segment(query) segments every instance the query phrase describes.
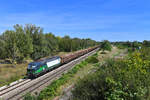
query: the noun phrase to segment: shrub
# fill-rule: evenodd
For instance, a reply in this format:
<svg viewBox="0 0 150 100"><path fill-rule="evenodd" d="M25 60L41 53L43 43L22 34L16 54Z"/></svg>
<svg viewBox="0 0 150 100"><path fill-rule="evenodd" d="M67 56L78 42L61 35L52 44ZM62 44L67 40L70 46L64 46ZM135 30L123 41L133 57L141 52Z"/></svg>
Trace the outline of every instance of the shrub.
<svg viewBox="0 0 150 100"><path fill-rule="evenodd" d="M145 60L141 58L141 53L137 52L134 52L128 59L122 60L117 60L119 61L113 60L107 60L105 64L100 66L97 72L96 72L85 77L81 80L78 81L73 92L73 99L76 100L148 100L150 99L149 97L150 79L149 80L150 74L150 61L145 59Z"/></svg>
<svg viewBox="0 0 150 100"><path fill-rule="evenodd" d="M104 50L102 51L106 50L111 51L112 47L110 42L108 40L104 40L101 44L101 50Z"/></svg>
<svg viewBox="0 0 150 100"><path fill-rule="evenodd" d="M93 55L94 57L98 57L98 52Z"/></svg>
<svg viewBox="0 0 150 100"><path fill-rule="evenodd" d="M93 56L91 56L87 58L86 61L86 62L91 63L98 63L98 61L97 57Z"/></svg>
<svg viewBox="0 0 150 100"><path fill-rule="evenodd" d="M25 95L23 100L37 100L37 98L36 97L31 95L31 94L28 93Z"/></svg>
<svg viewBox="0 0 150 100"><path fill-rule="evenodd" d="M101 54L107 54L107 52L103 51L102 50Z"/></svg>

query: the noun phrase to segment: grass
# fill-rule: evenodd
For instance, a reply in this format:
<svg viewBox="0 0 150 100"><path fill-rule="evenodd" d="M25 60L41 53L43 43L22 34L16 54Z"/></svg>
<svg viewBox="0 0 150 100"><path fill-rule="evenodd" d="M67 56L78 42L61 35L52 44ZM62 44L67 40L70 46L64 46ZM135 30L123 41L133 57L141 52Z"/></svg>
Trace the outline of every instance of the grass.
<svg viewBox="0 0 150 100"><path fill-rule="evenodd" d="M0 69L0 87L5 85L9 85L10 83L20 79L24 77L26 73L27 64L20 64L15 66L17 67L13 67L13 65L11 64L1 64Z"/></svg>

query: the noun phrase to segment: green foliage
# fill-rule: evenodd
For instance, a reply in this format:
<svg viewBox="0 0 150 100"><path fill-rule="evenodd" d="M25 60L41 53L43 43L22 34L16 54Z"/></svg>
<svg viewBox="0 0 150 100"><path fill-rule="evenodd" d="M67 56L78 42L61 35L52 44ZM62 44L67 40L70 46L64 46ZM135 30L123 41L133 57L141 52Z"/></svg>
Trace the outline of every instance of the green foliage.
<svg viewBox="0 0 150 100"><path fill-rule="evenodd" d="M99 44L94 41L90 39L84 39L74 38L72 39L68 36L64 36L63 38L59 38L59 50L67 52L74 51L81 49L82 49L93 46Z"/></svg>
<svg viewBox="0 0 150 100"><path fill-rule="evenodd" d="M141 52L136 52L130 55L128 59L122 60L117 60L119 61L113 60L108 60L104 65L100 66L98 71L85 77L77 83L74 90L73 91L73 96L74 100L148 100L150 99L149 95L150 83L150 78L149 80L150 74L150 62L146 55L145 55L147 51L143 51Z"/></svg>
<svg viewBox="0 0 150 100"><path fill-rule="evenodd" d="M59 37L55 37L52 33L43 33L43 29L34 25L30 24L25 25L24 28L22 25L18 25L18 24L14 26L14 30L6 30L0 37L0 59L4 59L8 58L12 60L12 63L19 62L17 63L21 63L24 59L28 58L32 58L34 60L47 56L49 56L55 54L60 51L68 52L86 48L97 45L98 44L96 41L89 39L85 39L73 38L73 39L68 36L62 37L64 38Z"/></svg>
<svg viewBox="0 0 150 100"><path fill-rule="evenodd" d="M59 94L58 89L60 86L64 85L67 81L71 79L73 75L75 75L78 71L79 69L87 65L88 62L84 61L81 62L81 63L77 65L68 72L62 76L61 75L61 79L60 77L59 79L54 81L46 88L42 91L40 93L38 97L37 96L38 100L41 100L51 98L58 95Z"/></svg>
<svg viewBox="0 0 150 100"><path fill-rule="evenodd" d="M46 44L47 44L47 42L44 35L42 31L42 29L38 28L36 30L37 32L33 34L32 33L33 44L33 48L34 50L32 54L31 55L32 58L34 59L38 59L47 55L48 57L47 52L48 52Z"/></svg>
<svg viewBox="0 0 150 100"><path fill-rule="evenodd" d="M22 100L38 100L36 97L31 95L32 94L27 93L24 97L24 99Z"/></svg>
<svg viewBox="0 0 150 100"><path fill-rule="evenodd" d="M126 47L120 44L116 45L119 49L125 49Z"/></svg>
<svg viewBox="0 0 150 100"><path fill-rule="evenodd" d="M111 51L112 46L111 45L109 41L108 40L104 40L101 44L101 50L104 50L102 51L106 50Z"/></svg>
<svg viewBox="0 0 150 100"><path fill-rule="evenodd" d="M134 48L138 49L140 45L138 42L139 41L134 41L132 44L132 48Z"/></svg>
<svg viewBox="0 0 150 100"><path fill-rule="evenodd" d="M85 60L89 63L98 63L98 60L96 56L91 56L89 57Z"/></svg>
<svg viewBox="0 0 150 100"><path fill-rule="evenodd" d="M142 59L150 60L150 48L148 47L142 47L141 50L140 49Z"/></svg>
<svg viewBox="0 0 150 100"><path fill-rule="evenodd" d="M101 54L107 54L107 52L103 51L102 50Z"/></svg>
<svg viewBox="0 0 150 100"><path fill-rule="evenodd" d="M146 47L150 47L150 41L144 40L142 45Z"/></svg>
<svg viewBox="0 0 150 100"><path fill-rule="evenodd" d="M98 52L97 52L92 56L97 57L98 57Z"/></svg>
<svg viewBox="0 0 150 100"><path fill-rule="evenodd" d="M12 58L12 63L16 61L18 57L19 59L20 55L21 57L19 49L17 46L18 40L17 41L18 35L15 33L17 32L11 31L7 31L2 35L4 36L4 40L6 44L5 43L6 47L5 45L6 49L4 50L6 50L8 57Z"/></svg>
<svg viewBox="0 0 150 100"><path fill-rule="evenodd" d="M125 42L113 42L112 44L116 46L120 49L125 49L126 48L130 50L128 51L135 51L136 49L140 49L138 48L142 46L142 42L135 41L131 42L132 41L127 41Z"/></svg>
<svg viewBox="0 0 150 100"><path fill-rule="evenodd" d="M60 40L59 43L60 50L68 52L72 51L71 50L71 42L72 42L69 36L66 36Z"/></svg>
<svg viewBox="0 0 150 100"><path fill-rule="evenodd" d="M47 41L47 42L48 55L51 55L51 53L54 53L58 51L59 47L57 38L51 33L47 33L45 36L45 37ZM49 51L50 51L50 52L49 53Z"/></svg>
<svg viewBox="0 0 150 100"><path fill-rule="evenodd" d="M0 36L0 50L1 54L0 52L0 57L3 59L7 57L7 55L5 51L6 51L5 46L6 48L6 44L2 36Z"/></svg>

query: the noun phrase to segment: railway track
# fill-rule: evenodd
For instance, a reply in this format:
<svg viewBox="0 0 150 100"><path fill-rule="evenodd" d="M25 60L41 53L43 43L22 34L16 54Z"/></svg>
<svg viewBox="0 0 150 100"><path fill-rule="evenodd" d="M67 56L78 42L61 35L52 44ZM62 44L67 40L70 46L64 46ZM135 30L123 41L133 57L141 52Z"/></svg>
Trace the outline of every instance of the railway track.
<svg viewBox="0 0 150 100"><path fill-rule="evenodd" d="M62 75L62 73L66 72L70 69L75 65L79 63L83 60L87 58L87 57L92 55L99 49L96 49L72 61L48 73L47 73L44 75L33 80L29 79L27 79L23 81L9 87L2 89L0 89L0 98L2 98L2 100L18 100L22 98L25 94L29 92L32 93L38 92L42 90L45 87L49 85L52 81L56 79Z"/></svg>
<svg viewBox="0 0 150 100"><path fill-rule="evenodd" d="M31 79L25 79L21 81L16 83L16 84L11 85L0 90L0 97L5 94L9 92L10 91L12 91L17 88L31 81Z"/></svg>

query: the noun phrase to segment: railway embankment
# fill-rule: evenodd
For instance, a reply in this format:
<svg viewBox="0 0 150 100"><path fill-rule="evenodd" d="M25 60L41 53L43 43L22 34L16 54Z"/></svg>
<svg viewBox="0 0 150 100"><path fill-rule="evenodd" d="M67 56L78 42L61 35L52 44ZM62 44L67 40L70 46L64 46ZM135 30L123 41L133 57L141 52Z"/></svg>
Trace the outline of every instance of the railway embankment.
<svg viewBox="0 0 150 100"><path fill-rule="evenodd" d="M57 80L53 81L50 85L41 92L39 93L41 94L36 95L35 98L38 97L36 98L43 100L41 99L46 99L53 100L51 99L58 100L69 100L72 94L71 91L73 89L74 85L78 80L83 78L85 76L89 74L94 73L97 69L96 65L97 66L101 64L105 61L105 59L109 58L114 57L121 54L124 50L116 49L118 48L114 47L113 48L111 52L106 52L106 54L101 54L101 51L99 51L95 54L92 56L88 58L84 61L77 65L70 71L62 76L62 77ZM26 94L26 98L33 97L28 94L27 96Z"/></svg>
<svg viewBox="0 0 150 100"><path fill-rule="evenodd" d="M75 65L79 63L79 62L84 60L85 59L89 56L96 52L96 50L94 50L90 52L70 62L60 67L55 70L51 71L51 72L44 75L40 77L33 80L31 80L25 84L21 85L20 85L16 88L11 90L6 93L3 94L3 92L0 96L1 97L7 100L16 100L20 98L23 98L21 97L27 93L28 92L37 94L36 93L41 90L49 84L54 80L55 80L62 75L62 73L66 72L70 69Z"/></svg>

